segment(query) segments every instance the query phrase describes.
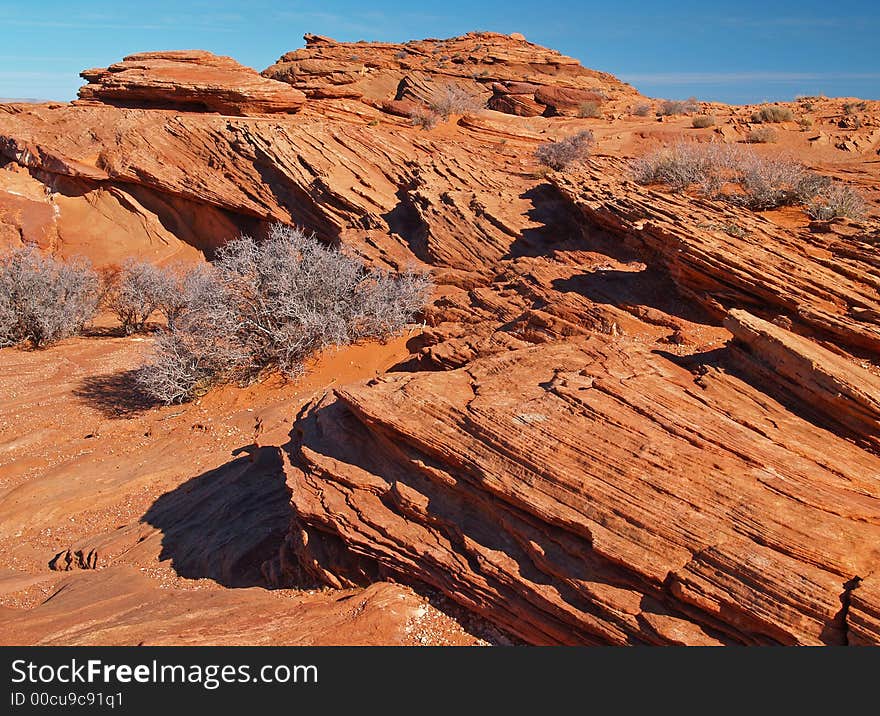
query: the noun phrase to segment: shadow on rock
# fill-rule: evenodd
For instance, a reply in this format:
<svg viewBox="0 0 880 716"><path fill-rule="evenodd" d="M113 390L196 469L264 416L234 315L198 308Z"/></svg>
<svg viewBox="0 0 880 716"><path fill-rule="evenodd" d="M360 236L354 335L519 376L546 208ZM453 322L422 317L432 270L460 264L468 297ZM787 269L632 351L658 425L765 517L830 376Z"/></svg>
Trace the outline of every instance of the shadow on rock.
<svg viewBox="0 0 880 716"><path fill-rule="evenodd" d="M595 303L615 306L642 307L651 309L695 323L712 324L713 320L706 312L699 307L689 303L680 296L674 283L662 270L650 267L635 271L615 269L594 271L565 278L555 279L552 283L554 289L560 292L573 292L581 295Z"/></svg>
<svg viewBox="0 0 880 716"><path fill-rule="evenodd" d="M218 468L202 474L157 498L141 520L163 532L160 560L171 559L171 566L180 576L191 579L207 578L231 588L268 586L261 572L261 563L276 556L289 527L291 517L290 496L278 448L251 445L237 450L234 454L249 453Z"/></svg>
<svg viewBox="0 0 880 716"><path fill-rule="evenodd" d="M143 392L136 382L137 370L128 370L106 375L86 376L72 393L79 398L98 410L107 418L114 419L135 417L158 405L157 401Z"/></svg>

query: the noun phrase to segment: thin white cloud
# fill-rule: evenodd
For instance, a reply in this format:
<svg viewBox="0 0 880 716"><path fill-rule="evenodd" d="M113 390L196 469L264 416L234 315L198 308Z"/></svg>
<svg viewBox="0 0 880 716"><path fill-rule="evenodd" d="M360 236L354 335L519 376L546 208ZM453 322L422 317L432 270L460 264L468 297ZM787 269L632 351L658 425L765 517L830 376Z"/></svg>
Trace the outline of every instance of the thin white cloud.
<svg viewBox="0 0 880 716"><path fill-rule="evenodd" d="M240 25L233 26L229 25L194 21L187 19L171 19L158 23L124 23L101 21L96 22L86 21L25 20L2 18L2 24L15 27L41 29L83 29L167 31L184 27L188 29L195 29L219 32L230 32L241 29Z"/></svg>
<svg viewBox="0 0 880 716"><path fill-rule="evenodd" d="M725 25L739 27L751 27L784 29L788 28L800 30L812 28L823 29L838 27L853 28L853 21L851 17L809 16L749 17L734 17L720 17L720 23Z"/></svg>
<svg viewBox="0 0 880 716"><path fill-rule="evenodd" d="M0 70L0 79L48 79L69 78L70 73L66 72L52 72L30 71L10 71Z"/></svg>
<svg viewBox="0 0 880 716"><path fill-rule="evenodd" d="M816 73L760 71L762 72L672 72L648 73L619 73L620 77L630 83L675 84L724 84L746 82L792 82L815 81L866 80L880 80L880 73Z"/></svg>

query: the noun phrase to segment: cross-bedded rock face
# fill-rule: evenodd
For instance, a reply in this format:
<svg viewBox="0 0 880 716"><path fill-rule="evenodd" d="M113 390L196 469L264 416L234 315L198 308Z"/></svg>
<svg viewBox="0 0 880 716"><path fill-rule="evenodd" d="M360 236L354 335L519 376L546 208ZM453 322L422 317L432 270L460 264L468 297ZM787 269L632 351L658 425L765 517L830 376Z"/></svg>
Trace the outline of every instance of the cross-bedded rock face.
<svg viewBox="0 0 880 716"><path fill-rule="evenodd" d="M151 108L164 108L216 112L227 115L246 115L297 112L305 102L305 96L298 90L260 76L257 72L229 58L202 51L186 51L145 52L127 56L122 61L106 68L86 70L80 75L89 82L79 90L80 102L113 104L117 106Z"/></svg>
<svg viewBox="0 0 880 716"><path fill-rule="evenodd" d="M852 608L848 593L863 580L876 590L872 575L880 560L880 459L798 415L787 402L770 398L726 348L704 364L700 376L630 339L594 337L501 353L453 371L393 375L339 389L311 406L296 426L288 475L296 516L279 562L303 566L322 581L339 587L368 583L384 576L423 581L531 643L780 644L875 643L879 638L875 603ZM781 342L773 362L801 372L807 360L833 362L833 356L813 347L806 356L785 332L738 315L737 322L764 336L741 344L757 351L769 336ZM875 429L880 381L863 370L848 368L834 378L872 397L853 407L872 410Z"/></svg>
<svg viewBox="0 0 880 716"><path fill-rule="evenodd" d="M639 95L634 89L611 75L587 69L574 59L527 41L522 35L479 32L444 40L432 39L397 44L360 42L347 43L320 36L305 35L306 47L286 54L263 72L264 76L289 83L313 98L362 98L373 101L412 100L431 105L450 84L478 98L482 105L506 113L524 116L563 114L576 117L585 101L600 104L607 100L630 100Z"/></svg>
<svg viewBox="0 0 880 716"><path fill-rule="evenodd" d="M627 161L654 146L687 138L735 143L747 135L752 108L713 106L716 128L693 129L690 117L636 117L634 104L648 101L627 85L520 37L476 32L462 37L400 44L342 43L315 35L260 76L200 52L139 55L98 73L75 105L0 105L0 243L34 242L63 255L86 253L98 264L117 263L129 254L163 262L208 253L241 230L259 235L270 221L294 222L387 268L420 265L433 272L438 292L392 372L318 395L276 439L293 516L282 546L263 544L244 561L276 584L289 586L303 575L335 587L369 584L387 577L430 587L526 641L537 643L879 643L880 485L880 346L876 204L865 221L810 222L800 206L765 212L633 182ZM759 147L758 152L795 154L815 169L860 184L869 200L876 201L877 104L859 103L859 127L843 127L844 101L818 99L810 105L819 134L780 124L779 147ZM597 137L591 160L564 173L549 172L534 159L536 146L588 129ZM452 84L487 106L419 129L408 116ZM250 522L216 532L206 506L197 520L174 510L163 535L171 542L186 526L217 544L230 534L249 535ZM112 540L82 538L53 550L68 567L115 560ZM177 549L180 565L218 564L196 537ZM270 517L258 500L241 500L251 520ZM598 117L578 117L585 102L599 105ZM236 557L223 562L223 574L241 569ZM136 454L147 481L155 466Z"/></svg>

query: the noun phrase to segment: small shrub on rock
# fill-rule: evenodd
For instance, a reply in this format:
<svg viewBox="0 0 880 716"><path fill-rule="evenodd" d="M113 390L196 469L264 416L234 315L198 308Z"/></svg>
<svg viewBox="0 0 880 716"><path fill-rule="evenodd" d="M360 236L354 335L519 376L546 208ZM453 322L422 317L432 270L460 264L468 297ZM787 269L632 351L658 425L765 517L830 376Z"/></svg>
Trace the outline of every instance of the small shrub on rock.
<svg viewBox="0 0 880 716"><path fill-rule="evenodd" d="M802 131L807 131L812 128L814 123L811 117L802 117L797 120L797 122Z"/></svg>
<svg viewBox="0 0 880 716"><path fill-rule="evenodd" d="M35 348L41 348L61 339L80 333L85 325L96 314L99 295L99 284L97 276L86 259L78 258L62 261L43 253L35 246L25 246L0 255L0 347L28 343Z"/></svg>
<svg viewBox="0 0 880 716"><path fill-rule="evenodd" d="M649 115L651 111L651 106L648 104L639 104L631 111L634 116L644 117Z"/></svg>
<svg viewBox="0 0 880 716"><path fill-rule="evenodd" d="M755 210L765 210L787 205L803 204L817 215L835 211L850 212L837 215L858 216L857 202L843 193L839 194L829 178L808 170L801 164L785 157L762 157L739 146L714 143L680 142L674 145L661 148L633 162L632 170L635 181L644 184L662 183L679 192L695 187L703 194Z"/></svg>
<svg viewBox="0 0 880 716"><path fill-rule="evenodd" d="M214 265L200 273L187 275L198 287L193 294L196 298L179 312L169 330L158 339L153 360L138 371L138 383L146 394L166 403L187 401L217 384L232 381L246 383L256 379L267 370L278 370L286 375L299 375L308 356L330 345L345 345L364 338L385 338L403 329L426 304L433 284L427 276L414 272L394 274L377 269L368 269L361 260L347 255L294 228L276 225L264 243L243 235L219 250Z"/></svg>
<svg viewBox="0 0 880 716"><path fill-rule="evenodd" d="M453 114L463 115L479 112L483 107L481 100L459 85L448 84L435 92L429 104L431 110L436 114L446 118Z"/></svg>
<svg viewBox="0 0 880 716"><path fill-rule="evenodd" d="M579 104L578 115L579 118L601 118L602 114L599 103L595 101L587 101Z"/></svg>
<svg viewBox="0 0 880 716"><path fill-rule="evenodd" d="M794 116L791 110L785 107L774 105L765 105L751 115L751 121L758 123L778 123L794 121Z"/></svg>
<svg viewBox="0 0 880 716"><path fill-rule="evenodd" d="M661 148L633 162L633 173L636 181L643 184L663 183L669 186L676 191L682 191L694 185L698 186L703 194L714 195L719 191L724 183L732 174L737 161L737 149L730 145L718 143L679 142L673 145Z"/></svg>
<svg viewBox="0 0 880 716"><path fill-rule="evenodd" d="M775 143L777 140L777 133L772 127L758 127L758 128L751 129L746 138L746 142L752 144Z"/></svg>
<svg viewBox="0 0 880 716"><path fill-rule="evenodd" d="M686 100L665 100L659 105L658 114L662 116L673 116L691 113L699 110L699 102L693 97Z"/></svg>
<svg viewBox="0 0 880 716"><path fill-rule="evenodd" d="M410 111L409 115L413 126L419 127L423 129L432 129L439 121L441 116L429 108L424 106L418 106Z"/></svg>
<svg viewBox="0 0 880 716"><path fill-rule="evenodd" d="M576 162L583 161L588 158L590 149L594 141L593 133L587 129L563 139L542 144L536 149L535 156L540 163L556 171L563 171Z"/></svg>
<svg viewBox="0 0 880 716"><path fill-rule="evenodd" d="M742 187L743 193L731 195L730 200L754 210L764 210L806 202L830 182L828 178L811 172L797 162L784 157L766 158L750 152L746 152L741 155L737 164L735 181Z"/></svg>
<svg viewBox="0 0 880 716"><path fill-rule="evenodd" d="M712 115L698 115L693 118L692 123L693 128L697 128L698 129L711 127L715 125L716 121L715 117Z"/></svg>
<svg viewBox="0 0 880 716"><path fill-rule="evenodd" d="M832 182L825 186L813 197L808 201L807 212L811 218L822 221L826 221L838 218L849 218L857 221L863 219L866 213L867 205L861 194L851 187L843 184Z"/></svg>

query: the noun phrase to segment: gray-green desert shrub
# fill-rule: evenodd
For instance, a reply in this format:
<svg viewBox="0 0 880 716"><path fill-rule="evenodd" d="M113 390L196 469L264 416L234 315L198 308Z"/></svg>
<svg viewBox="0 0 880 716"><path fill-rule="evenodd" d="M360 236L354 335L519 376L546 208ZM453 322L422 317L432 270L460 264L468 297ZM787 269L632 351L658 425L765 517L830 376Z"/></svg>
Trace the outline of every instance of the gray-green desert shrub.
<svg viewBox="0 0 880 716"><path fill-rule="evenodd" d="M712 115L698 115L693 118L692 123L693 128L697 128L697 129L710 127L716 125L716 118Z"/></svg>
<svg viewBox="0 0 880 716"><path fill-rule="evenodd" d="M75 258L63 261L43 253L36 246L24 246L0 255L0 347L27 343L38 349L59 340L79 333L96 314L99 296L99 279L87 259Z"/></svg>
<svg viewBox="0 0 880 716"><path fill-rule="evenodd" d="M138 382L143 392L165 403L186 401L209 389L212 385L225 382L251 382L266 370L277 370L286 375L301 374L305 359L327 346L348 344L366 338L385 338L402 330L424 308L433 286L428 276L411 270L397 274L367 267L363 261L320 243L317 239L289 226L275 225L266 241L260 243L248 236L237 238L219 250L213 265L198 277L197 303L178 312L172 326L158 339L153 360L138 371Z"/></svg>
<svg viewBox="0 0 880 716"><path fill-rule="evenodd" d="M847 185L836 182L832 182L825 186L813 197L808 201L807 212L810 217L819 220L827 221L836 218L849 218L857 221L863 219L867 210L867 205L864 199L858 191Z"/></svg>
<svg viewBox="0 0 880 716"><path fill-rule="evenodd" d="M858 193L843 185L834 184L829 177L812 172L798 162L784 156L766 157L740 146L711 142L680 142L673 145L662 147L634 161L632 167L634 179L641 184L665 184L676 192L696 188L701 194L722 199L755 210L765 210L788 205L804 205L813 217L849 216L855 219L864 214L864 203Z"/></svg>
<svg viewBox="0 0 880 716"><path fill-rule="evenodd" d="M576 162L583 161L588 158L590 149L594 141L593 134L590 130L584 130L570 136L559 140L541 144L535 151L535 156L540 163L556 171L563 171Z"/></svg>
<svg viewBox="0 0 880 716"><path fill-rule="evenodd" d="M776 105L765 105L751 115L751 121L758 123L778 123L794 121L794 116L791 110L788 108Z"/></svg>

